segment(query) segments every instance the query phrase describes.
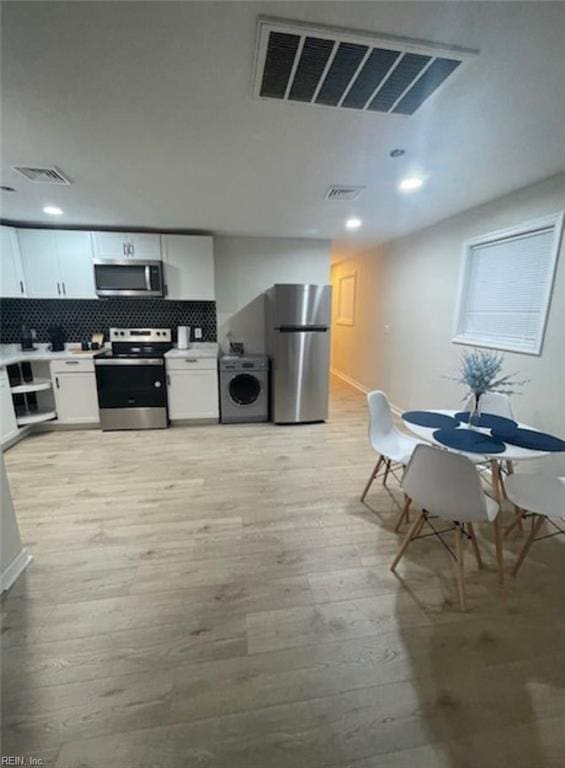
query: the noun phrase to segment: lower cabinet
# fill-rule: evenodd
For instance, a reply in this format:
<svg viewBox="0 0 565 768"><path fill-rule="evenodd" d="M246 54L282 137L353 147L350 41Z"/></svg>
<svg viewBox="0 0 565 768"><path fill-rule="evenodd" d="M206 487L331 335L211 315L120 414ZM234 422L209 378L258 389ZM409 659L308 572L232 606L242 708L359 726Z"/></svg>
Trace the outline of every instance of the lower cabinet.
<svg viewBox="0 0 565 768"><path fill-rule="evenodd" d="M51 362L51 372L58 422L70 424L95 423L99 421L98 401L93 361L89 359L82 360L64 360Z"/></svg>
<svg viewBox="0 0 565 768"><path fill-rule="evenodd" d="M8 375L5 368L0 368L0 411L1 443L6 442L19 433Z"/></svg>
<svg viewBox="0 0 565 768"><path fill-rule="evenodd" d="M169 416L172 421L183 419L217 419L219 415L217 361L213 359L176 358L167 362L168 401L169 411Z"/></svg>

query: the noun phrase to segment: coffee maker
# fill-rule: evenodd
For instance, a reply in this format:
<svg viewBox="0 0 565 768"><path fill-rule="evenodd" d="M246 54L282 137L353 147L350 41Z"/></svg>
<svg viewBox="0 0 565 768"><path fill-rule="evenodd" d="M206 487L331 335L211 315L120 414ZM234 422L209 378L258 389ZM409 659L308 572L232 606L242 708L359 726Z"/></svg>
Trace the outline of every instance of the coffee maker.
<svg viewBox="0 0 565 768"><path fill-rule="evenodd" d="M66 333L64 329L60 326L50 326L48 329L48 334L50 343L50 347L51 351L56 352L65 350L66 337Z"/></svg>

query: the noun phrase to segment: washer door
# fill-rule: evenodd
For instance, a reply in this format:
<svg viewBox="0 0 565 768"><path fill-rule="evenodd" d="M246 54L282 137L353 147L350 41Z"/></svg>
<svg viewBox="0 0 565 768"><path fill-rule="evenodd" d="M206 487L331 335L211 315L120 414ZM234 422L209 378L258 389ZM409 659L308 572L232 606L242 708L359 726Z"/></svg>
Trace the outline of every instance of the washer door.
<svg viewBox="0 0 565 768"><path fill-rule="evenodd" d="M254 404L261 393L261 385L258 379L253 375L246 373L241 373L234 376L230 381L228 389L230 398L232 402L240 406L248 406Z"/></svg>

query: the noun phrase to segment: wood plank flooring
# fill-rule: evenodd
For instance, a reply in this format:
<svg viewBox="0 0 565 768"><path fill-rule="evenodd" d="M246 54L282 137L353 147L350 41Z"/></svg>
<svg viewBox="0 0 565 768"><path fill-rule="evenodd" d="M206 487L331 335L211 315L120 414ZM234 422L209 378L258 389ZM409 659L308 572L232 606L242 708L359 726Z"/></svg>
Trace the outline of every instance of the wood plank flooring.
<svg viewBox="0 0 565 768"><path fill-rule="evenodd" d="M396 483L372 486L365 505L358 500L375 459L367 443L366 409L363 395L335 380L328 424L287 427L268 425L199 426L138 433L56 432L32 436L5 454L22 535L35 560L2 601L2 754L41 757L50 768L465 768L563 768L565 764L565 547L555 538L536 545L518 578L502 594L496 586L491 529L479 531L486 569L480 573L468 552L469 613L458 611L454 573L448 553L432 538L413 544L394 577L388 569L399 542L393 530L403 497ZM521 541L518 533L504 545L511 565Z"/></svg>

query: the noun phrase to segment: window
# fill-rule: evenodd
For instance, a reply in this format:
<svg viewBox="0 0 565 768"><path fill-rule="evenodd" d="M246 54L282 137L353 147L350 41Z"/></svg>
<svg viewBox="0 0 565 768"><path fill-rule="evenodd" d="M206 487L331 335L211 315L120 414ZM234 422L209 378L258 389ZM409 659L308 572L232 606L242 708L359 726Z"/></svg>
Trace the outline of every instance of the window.
<svg viewBox="0 0 565 768"><path fill-rule="evenodd" d="M521 226L479 237L465 243L458 305L456 312L456 324L454 342L538 355L541 353L544 332L558 255L564 214L557 214Z"/></svg>

